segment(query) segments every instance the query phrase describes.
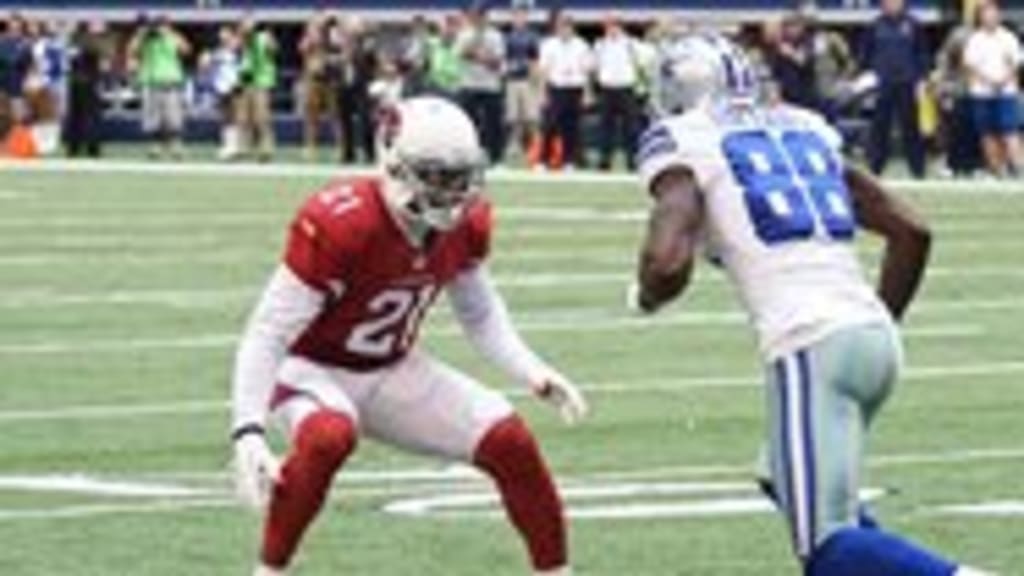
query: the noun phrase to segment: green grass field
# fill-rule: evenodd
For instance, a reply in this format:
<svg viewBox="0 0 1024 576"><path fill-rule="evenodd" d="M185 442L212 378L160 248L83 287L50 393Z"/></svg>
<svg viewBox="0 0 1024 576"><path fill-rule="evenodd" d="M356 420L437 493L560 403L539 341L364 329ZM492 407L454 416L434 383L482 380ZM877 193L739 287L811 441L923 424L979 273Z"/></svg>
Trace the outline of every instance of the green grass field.
<svg viewBox="0 0 1024 576"><path fill-rule="evenodd" d="M258 527L255 517L233 505L227 484L226 395L234 337L279 252L285 224L298 201L325 179L322 174L256 170L146 171L141 164L128 171L0 168L0 575L232 575L250 570ZM781 521L758 500L749 479L762 434L762 395L752 339L721 275L705 266L688 298L651 321L634 318L622 308L646 200L625 181L534 181L506 178L492 184L501 222L493 267L527 339L587 389L594 414L582 427L570 429L478 361L441 304L432 314L425 344L430 350L511 394L538 434L576 514L570 540L580 575L796 575ZM873 437L868 484L887 491L875 505L884 523L935 548L1008 575L1024 573L1024 265L1024 185L933 183L898 187L928 214L937 233L933 269L906 325L909 370ZM464 471L365 442L340 479L332 502L308 538L296 568L299 575L512 575L528 573L520 543L488 502L423 509L409 499L490 493L488 485ZM874 262L878 243L863 240L865 261ZM395 507L425 511L420 516L395 514Z"/></svg>

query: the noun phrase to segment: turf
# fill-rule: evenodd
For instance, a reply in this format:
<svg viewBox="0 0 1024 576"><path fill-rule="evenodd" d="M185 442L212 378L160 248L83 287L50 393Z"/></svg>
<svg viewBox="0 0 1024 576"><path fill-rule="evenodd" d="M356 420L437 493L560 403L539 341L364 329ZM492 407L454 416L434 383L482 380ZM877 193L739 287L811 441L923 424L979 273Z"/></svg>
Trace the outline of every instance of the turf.
<svg viewBox="0 0 1024 576"><path fill-rule="evenodd" d="M298 201L324 179L314 174L75 171L0 169L0 573L16 575L220 575L245 573L251 564L259 523L229 501L225 400L232 353L231 343L279 252L285 224ZM749 504L755 497L748 481L762 433L762 400L754 348L727 286L717 272L704 266L688 299L652 322L638 321L621 308L646 201L629 183L502 179L492 185L501 221L492 266L528 339L589 391L594 414L584 425L570 430L480 362L458 334L443 305L433 312L425 344L431 351L510 393L533 426L564 486L577 489L624 487L621 495L568 500L577 513L634 509L634 518L579 518L572 523L572 552L581 575L796 575L782 524L775 515L755 511L653 518L638 512L723 500ZM872 442L868 484L888 490L876 506L884 523L938 549L1007 574L1024 574L1024 515L941 515L943 506L1024 501L1024 391L1022 264L1024 185L937 183L899 186L932 220L937 238L932 273L906 324L909 372L883 417ZM527 573L520 543L491 507L446 510L441 514L407 518L383 510L390 502L411 497L489 491L485 483L450 473L446 464L413 458L366 441L302 551L299 575L507 575ZM131 496L42 490L11 479L77 474L95 479L194 489L192 496ZM438 471L437 479L417 480L360 474L414 469ZM876 261L878 243L864 239L864 261Z"/></svg>

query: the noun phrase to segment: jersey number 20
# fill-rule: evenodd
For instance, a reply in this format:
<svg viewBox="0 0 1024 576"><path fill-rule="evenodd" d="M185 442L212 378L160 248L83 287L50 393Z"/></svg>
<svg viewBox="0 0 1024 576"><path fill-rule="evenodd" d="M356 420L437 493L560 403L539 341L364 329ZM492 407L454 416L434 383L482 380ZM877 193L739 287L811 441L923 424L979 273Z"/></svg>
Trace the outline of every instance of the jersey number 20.
<svg viewBox="0 0 1024 576"><path fill-rule="evenodd" d="M813 237L820 226L828 237L839 241L853 238L856 227L848 191L843 177L841 165L834 152L817 133L806 131L789 131L776 136L764 131L736 132L725 138L722 144L724 154L736 179L744 189L744 197L751 222L759 238L768 245Z"/></svg>

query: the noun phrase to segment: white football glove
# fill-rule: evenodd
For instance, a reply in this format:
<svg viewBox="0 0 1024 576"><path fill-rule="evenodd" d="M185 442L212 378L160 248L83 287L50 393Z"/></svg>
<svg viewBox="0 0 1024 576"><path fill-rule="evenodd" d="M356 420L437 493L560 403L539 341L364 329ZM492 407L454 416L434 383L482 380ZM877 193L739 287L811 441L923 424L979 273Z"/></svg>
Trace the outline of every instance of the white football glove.
<svg viewBox="0 0 1024 576"><path fill-rule="evenodd" d="M537 379L531 387L535 395L540 399L556 408L565 423L571 425L575 424L586 416L588 411L588 406L580 390L560 374L554 371L550 371L541 378Z"/></svg>
<svg viewBox="0 0 1024 576"><path fill-rule="evenodd" d="M250 432L239 436L234 442L234 450L233 469L236 494L240 501L247 506L259 511L263 510L267 507L274 486L281 481L281 466L278 459L271 451L263 434L258 432Z"/></svg>

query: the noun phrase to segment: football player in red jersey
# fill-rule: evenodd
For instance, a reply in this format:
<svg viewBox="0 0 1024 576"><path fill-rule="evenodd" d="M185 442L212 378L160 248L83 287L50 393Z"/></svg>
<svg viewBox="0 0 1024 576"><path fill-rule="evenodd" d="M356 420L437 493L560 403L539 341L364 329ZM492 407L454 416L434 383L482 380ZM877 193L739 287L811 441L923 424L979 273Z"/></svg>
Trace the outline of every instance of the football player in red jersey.
<svg viewBox="0 0 1024 576"><path fill-rule="evenodd" d="M484 158L473 124L457 106L437 97L404 100L382 123L383 174L379 177L343 180L329 185L304 203L290 229L285 254L251 316L237 353L233 387L233 433L235 478L240 497L266 514L257 575L279 575L290 565L303 534L325 501L333 478L353 450L360 434L415 452L474 464L494 480L509 518L524 539L536 574L570 574L561 500L533 436L505 398L430 356L416 345L419 326L439 291L444 290L468 339L490 361L552 405L571 423L585 415L586 404L576 388L534 353L519 337L484 265L490 246L491 206L481 195ZM281 464L267 445L263 432L268 416L279 422L290 438L290 452Z"/></svg>

